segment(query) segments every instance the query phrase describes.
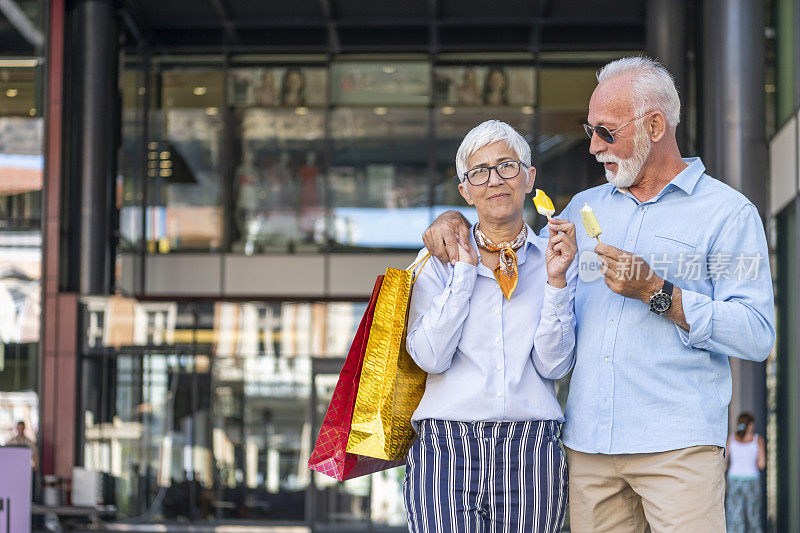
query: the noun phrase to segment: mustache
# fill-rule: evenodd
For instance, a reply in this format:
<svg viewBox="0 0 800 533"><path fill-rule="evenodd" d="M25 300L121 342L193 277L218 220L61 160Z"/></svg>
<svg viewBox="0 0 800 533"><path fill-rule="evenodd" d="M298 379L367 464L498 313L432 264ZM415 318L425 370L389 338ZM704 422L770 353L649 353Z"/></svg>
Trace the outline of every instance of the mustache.
<svg viewBox="0 0 800 533"><path fill-rule="evenodd" d="M603 153L599 153L595 155L597 161L603 163L615 163L619 164L621 160L617 158L610 154Z"/></svg>

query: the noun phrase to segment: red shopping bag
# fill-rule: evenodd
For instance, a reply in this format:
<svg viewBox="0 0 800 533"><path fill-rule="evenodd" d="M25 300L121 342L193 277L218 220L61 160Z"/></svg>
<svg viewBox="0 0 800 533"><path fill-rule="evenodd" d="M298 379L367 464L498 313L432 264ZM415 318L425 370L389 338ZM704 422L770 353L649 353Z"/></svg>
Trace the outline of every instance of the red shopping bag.
<svg viewBox="0 0 800 533"><path fill-rule="evenodd" d="M310 469L324 474L341 481L403 465L405 461L392 461L363 456L346 452L353 413L368 338L377 299L384 278L383 274L377 278L367 309L363 316L342 369L316 443L308 463Z"/></svg>

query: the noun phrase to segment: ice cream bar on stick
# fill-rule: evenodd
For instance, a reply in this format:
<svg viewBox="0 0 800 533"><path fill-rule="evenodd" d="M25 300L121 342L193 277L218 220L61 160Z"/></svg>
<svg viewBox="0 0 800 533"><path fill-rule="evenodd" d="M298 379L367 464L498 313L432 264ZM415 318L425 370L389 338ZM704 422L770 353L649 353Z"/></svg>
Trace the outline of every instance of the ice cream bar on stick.
<svg viewBox="0 0 800 533"><path fill-rule="evenodd" d="M602 232L600 225L591 207L585 203L581 209L582 220L588 235L592 238L596 238L599 244L600 241L599 236Z"/></svg>
<svg viewBox="0 0 800 533"><path fill-rule="evenodd" d="M550 220L555 211L553 203L551 199L540 189L536 189L536 194L533 200L535 206L539 214L546 216L548 220Z"/></svg>

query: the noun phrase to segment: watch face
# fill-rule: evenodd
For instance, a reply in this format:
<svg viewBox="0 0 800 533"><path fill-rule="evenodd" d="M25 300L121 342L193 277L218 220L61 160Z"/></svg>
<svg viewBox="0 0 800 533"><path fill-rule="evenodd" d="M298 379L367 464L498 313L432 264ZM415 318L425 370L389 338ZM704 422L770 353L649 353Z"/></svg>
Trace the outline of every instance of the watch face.
<svg viewBox="0 0 800 533"><path fill-rule="evenodd" d="M662 293L658 293L652 297L651 302L651 309L655 312L660 314L663 313L669 309L671 305L671 301L670 297L666 294Z"/></svg>

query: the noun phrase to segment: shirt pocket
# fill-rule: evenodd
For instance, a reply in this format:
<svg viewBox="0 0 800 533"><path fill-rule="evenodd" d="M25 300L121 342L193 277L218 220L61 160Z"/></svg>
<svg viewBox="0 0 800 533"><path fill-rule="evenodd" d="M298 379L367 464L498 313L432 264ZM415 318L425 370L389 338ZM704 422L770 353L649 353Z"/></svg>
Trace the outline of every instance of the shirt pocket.
<svg viewBox="0 0 800 533"><path fill-rule="evenodd" d="M685 251L694 251L697 246L697 239L692 237L692 236L680 234L658 233L655 235L656 241L655 252L657 253L661 247Z"/></svg>
<svg viewBox="0 0 800 533"><path fill-rule="evenodd" d="M653 269L656 275L667 278L674 282L678 280L699 280L704 276L706 268L705 257L697 250L699 240L692 234L660 232L655 234L651 252L645 259Z"/></svg>

